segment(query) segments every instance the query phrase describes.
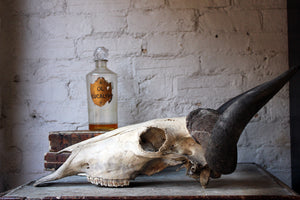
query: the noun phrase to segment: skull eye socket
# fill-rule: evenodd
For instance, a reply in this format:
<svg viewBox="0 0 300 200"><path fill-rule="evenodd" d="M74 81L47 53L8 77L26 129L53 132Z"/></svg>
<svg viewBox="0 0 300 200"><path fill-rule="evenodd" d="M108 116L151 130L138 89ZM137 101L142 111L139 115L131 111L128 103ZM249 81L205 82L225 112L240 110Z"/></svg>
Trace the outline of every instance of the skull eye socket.
<svg viewBox="0 0 300 200"><path fill-rule="evenodd" d="M141 134L140 139L140 144L143 150L153 152L157 152L164 143L166 140L166 138L165 131L161 129L153 127L149 127L146 131Z"/></svg>

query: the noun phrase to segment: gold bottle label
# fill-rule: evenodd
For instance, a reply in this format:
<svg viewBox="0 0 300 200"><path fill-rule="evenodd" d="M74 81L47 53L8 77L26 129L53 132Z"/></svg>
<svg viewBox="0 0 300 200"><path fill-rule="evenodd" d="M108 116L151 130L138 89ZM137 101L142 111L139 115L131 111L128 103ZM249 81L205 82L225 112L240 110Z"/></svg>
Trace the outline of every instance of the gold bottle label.
<svg viewBox="0 0 300 200"><path fill-rule="evenodd" d="M107 102L110 103L112 99L113 95L112 94L112 88L111 83L108 83L103 77L99 77L93 84L90 84L90 89L91 97L94 103L95 104L101 107L105 105Z"/></svg>

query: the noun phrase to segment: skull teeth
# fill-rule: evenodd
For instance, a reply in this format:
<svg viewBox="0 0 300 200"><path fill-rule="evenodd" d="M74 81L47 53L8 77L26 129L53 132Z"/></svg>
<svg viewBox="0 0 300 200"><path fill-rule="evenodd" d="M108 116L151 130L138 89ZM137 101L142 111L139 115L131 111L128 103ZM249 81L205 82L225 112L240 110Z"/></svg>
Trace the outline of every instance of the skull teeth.
<svg viewBox="0 0 300 200"><path fill-rule="evenodd" d="M107 187L121 187L128 186L130 182L129 180L125 179L105 179L98 177L89 177L91 176L87 177L87 180L93 184L102 186Z"/></svg>

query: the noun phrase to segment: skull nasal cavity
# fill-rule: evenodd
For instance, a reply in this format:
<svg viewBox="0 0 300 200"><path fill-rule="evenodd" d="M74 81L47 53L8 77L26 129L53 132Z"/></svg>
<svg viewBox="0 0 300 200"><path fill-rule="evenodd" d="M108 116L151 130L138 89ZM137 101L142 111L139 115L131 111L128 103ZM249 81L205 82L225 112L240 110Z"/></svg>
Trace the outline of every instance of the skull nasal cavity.
<svg viewBox="0 0 300 200"><path fill-rule="evenodd" d="M164 143L166 139L165 133L164 130L157 128L153 127L149 127L146 131L141 134L140 139L140 144L142 148L146 151L156 152L160 150L159 149Z"/></svg>

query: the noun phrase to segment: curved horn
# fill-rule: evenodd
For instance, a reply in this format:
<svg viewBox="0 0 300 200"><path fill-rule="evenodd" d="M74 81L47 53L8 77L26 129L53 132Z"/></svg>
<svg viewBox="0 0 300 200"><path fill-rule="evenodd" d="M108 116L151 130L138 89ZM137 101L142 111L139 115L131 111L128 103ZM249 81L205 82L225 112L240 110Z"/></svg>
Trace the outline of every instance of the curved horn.
<svg viewBox="0 0 300 200"><path fill-rule="evenodd" d="M231 173L235 170L237 162L237 143L242 132L247 124L256 113L285 85L295 73L299 70L300 66L296 66L274 79L247 91L242 94L235 97L222 105L218 110L220 115L212 131L211 137L209 137L207 146L206 147L205 157L210 168L215 171L223 174L227 174Z"/></svg>

